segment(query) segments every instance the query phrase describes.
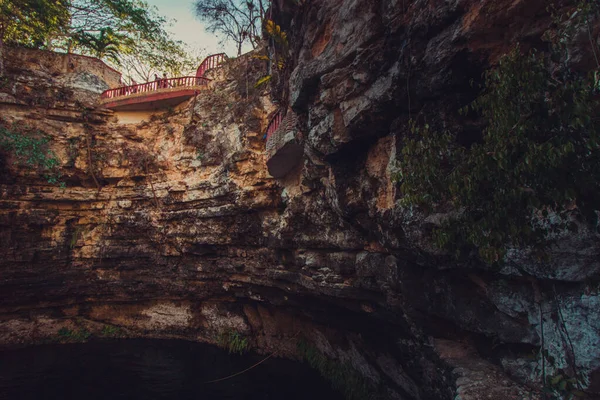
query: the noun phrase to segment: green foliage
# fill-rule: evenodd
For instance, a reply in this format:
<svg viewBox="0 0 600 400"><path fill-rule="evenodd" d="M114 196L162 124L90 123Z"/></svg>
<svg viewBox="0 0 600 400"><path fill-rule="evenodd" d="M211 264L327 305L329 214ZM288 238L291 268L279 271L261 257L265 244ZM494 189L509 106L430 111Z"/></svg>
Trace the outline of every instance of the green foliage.
<svg viewBox="0 0 600 400"><path fill-rule="evenodd" d="M105 325L101 331L101 335L105 337L116 338L122 337L122 332L121 328L115 326L109 325Z"/></svg>
<svg viewBox="0 0 600 400"><path fill-rule="evenodd" d="M281 29L281 27L272 20L269 19L264 22L264 29L267 35L271 38L277 43L287 48L288 46L288 42L287 33Z"/></svg>
<svg viewBox="0 0 600 400"><path fill-rule="evenodd" d="M289 45L287 33L281 29L281 27L272 20L269 19L264 22L264 31L266 35L271 41L273 54L269 53L266 55L258 55L257 58L266 59L270 61L274 70L279 71L283 70L287 61L289 50Z"/></svg>
<svg viewBox="0 0 600 400"><path fill-rule="evenodd" d="M541 250L552 233L577 227L572 221L574 217L596 223L594 208L600 199L600 140L598 132L596 89L593 74L587 77L564 70L552 73L548 58L533 51L522 55L518 47L501 59L497 68L485 73L485 90L471 105L462 109L460 113L477 112L488 124L479 141L468 145L460 144L452 134L432 132L428 125L412 125L412 135L405 140L396 180L400 182L406 205L422 206L428 212L449 204L459 213L433 232L438 247L454 251L459 257L465 250L476 248L484 261L491 263L500 261L509 246L531 246Z"/></svg>
<svg viewBox="0 0 600 400"><path fill-rule="evenodd" d="M58 169L60 164L59 160L49 148L49 139L40 131L28 134L19 132L15 127L9 129L0 125L0 149L1 149L13 155L16 164L27 167L37 168L42 174L45 179L51 184L58 184L62 187L65 187L65 183L60 181L61 175Z"/></svg>
<svg viewBox="0 0 600 400"><path fill-rule="evenodd" d="M337 362L328 358L314 346L304 340L298 340L297 353L301 360L307 362L311 367L319 372L325 379L329 380L333 388L343 394L349 400L360 400L375 399L379 398L377 391L373 384L356 371L350 364Z"/></svg>
<svg viewBox="0 0 600 400"><path fill-rule="evenodd" d="M205 157L205 154L201 151L203 150L197 149L196 158L199 161L203 161Z"/></svg>
<svg viewBox="0 0 600 400"><path fill-rule="evenodd" d="M227 330L227 331L220 333L217 338L217 342L220 347L227 349L229 353L238 354L243 354L248 351L249 347L247 338L235 331Z"/></svg>
<svg viewBox="0 0 600 400"><path fill-rule="evenodd" d="M589 386L589 380L584 372L575 370L575 373L568 374L561 370L556 369L556 359L551 355L547 349L543 348L540 351L539 357L544 359L545 363L541 362L536 369L542 376L543 392L546 400L576 400L588 397L582 388ZM556 372L551 376L545 376L543 369L546 365L553 368ZM533 358L537 358L534 354Z"/></svg>
<svg viewBox="0 0 600 400"><path fill-rule="evenodd" d="M90 338L91 334L87 329L83 328L77 330L73 330L66 328L61 328L58 332L58 340L62 342L85 342Z"/></svg>
<svg viewBox="0 0 600 400"><path fill-rule="evenodd" d="M164 35L163 26L166 21L144 2L136 0L71 0L69 10L71 19L65 45L86 48L96 51L96 43L79 39L94 36L103 36L117 46L121 45L134 46L134 40L154 40L154 36Z"/></svg>
<svg viewBox="0 0 600 400"><path fill-rule="evenodd" d="M254 86L256 89L266 84L273 82L275 77L278 84L280 80L279 74L286 66L289 50L289 46L287 34L284 30L271 19L267 19L264 23L264 32L271 42L271 47L265 49L265 54L261 54L253 55L253 58L266 61L269 63L269 67L270 73L258 79Z"/></svg>
<svg viewBox="0 0 600 400"><path fill-rule="evenodd" d="M72 250L76 245L77 243L84 231L84 228L81 226L77 226L74 230L72 234L69 246Z"/></svg>
<svg viewBox="0 0 600 400"><path fill-rule="evenodd" d="M150 80L154 72L165 72L171 75L180 75L184 72L189 72L198 65L198 58L190 56L190 51L184 47L183 42L173 40L167 31L168 21L157 14L156 9L139 0L0 0L0 77L3 72L3 65L1 61L3 41L14 44L40 48L58 49L68 52L77 52L101 58L116 66L125 68L129 79Z"/></svg>
<svg viewBox="0 0 600 400"><path fill-rule="evenodd" d="M69 23L68 2L65 0L0 0L0 77L4 76L5 71L4 62L4 43L18 44L30 47L41 47L49 37L65 30Z"/></svg>
<svg viewBox="0 0 600 400"><path fill-rule="evenodd" d="M64 0L0 0L0 42L15 43L32 47L38 47L44 44L48 37L65 29L69 22L68 2Z"/></svg>
<svg viewBox="0 0 600 400"><path fill-rule="evenodd" d="M115 63L120 65L119 55L123 48L126 48L133 45L132 39L125 35L114 32L112 28L101 28L98 33L82 32L77 33L74 37L77 45L86 48L95 57L103 59L109 59Z"/></svg>
<svg viewBox="0 0 600 400"><path fill-rule="evenodd" d="M580 389L581 387L579 378L566 376L560 373L558 373L548 379L546 387L543 390L550 399L563 400L573 400L585 398L588 396Z"/></svg>
<svg viewBox="0 0 600 400"><path fill-rule="evenodd" d="M66 36L56 39L54 45L68 51L76 51L102 58L123 69L130 79L150 81L155 72L165 72L172 76L181 75L183 71L188 71L197 66L197 59L189 55L182 42L173 40L167 30L169 22L157 13L155 8L140 0L72 0L70 7L71 21Z"/></svg>
<svg viewBox="0 0 600 400"><path fill-rule="evenodd" d="M257 88L271 81L272 75L266 75L258 80L255 84L254 87Z"/></svg>

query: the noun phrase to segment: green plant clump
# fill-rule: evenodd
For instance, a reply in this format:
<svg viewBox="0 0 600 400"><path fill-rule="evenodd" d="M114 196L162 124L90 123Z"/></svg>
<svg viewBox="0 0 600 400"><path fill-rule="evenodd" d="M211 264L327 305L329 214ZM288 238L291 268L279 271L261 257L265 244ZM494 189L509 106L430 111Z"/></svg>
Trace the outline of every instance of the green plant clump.
<svg viewBox="0 0 600 400"><path fill-rule="evenodd" d="M421 207L428 212L450 207L458 212L432 232L437 246L454 252L459 257L472 249L478 249L480 258L489 263L500 262L509 247L532 247L542 253L553 233L577 229L577 222L598 223L594 209L600 201L600 138L598 134L598 114L597 85L592 74L583 76L562 68L551 68L550 58L533 51L523 55L518 47L501 59L497 68L485 73L485 90L471 105L461 110L463 114L476 111L488 124L481 137L473 143L461 144L453 134L435 132L426 124L411 123L412 135L405 140L395 179L401 184L404 205Z"/></svg>
<svg viewBox="0 0 600 400"><path fill-rule="evenodd" d="M301 360L307 362L310 367L318 371L323 377L329 381L334 389L340 392L349 400L357 400L378 399L379 397L375 386L358 372L350 365L329 359L314 346L304 340L299 340L297 346L297 352Z"/></svg>
<svg viewBox="0 0 600 400"><path fill-rule="evenodd" d="M12 154L16 160L15 163L22 166L37 168L41 172L49 184L59 184L62 188L66 184L60 181L61 175L58 169L60 162L53 152L48 147L49 140L42 132L38 132L30 134L26 134L19 132L15 129L9 129L0 125L0 148Z"/></svg>
<svg viewBox="0 0 600 400"><path fill-rule="evenodd" d="M66 328L61 328L58 332L58 340L66 342L85 342L90 338L91 334L88 330L84 328L77 330L73 330Z"/></svg>
<svg viewBox="0 0 600 400"><path fill-rule="evenodd" d="M227 349L230 354L243 354L248 351L249 347L248 340L244 336L237 332L231 330L227 330L227 331L220 333L217 338L217 342L220 347Z"/></svg>
<svg viewBox="0 0 600 400"><path fill-rule="evenodd" d="M544 393L551 399L562 400L573 400L586 398L586 394L581 389L581 383L586 380L581 376L571 377L558 373L549 378L547 383L544 389Z"/></svg>
<svg viewBox="0 0 600 400"><path fill-rule="evenodd" d="M105 325L102 330L101 332L102 336L106 337L117 338L122 336L122 333L121 328L115 326L109 325Z"/></svg>

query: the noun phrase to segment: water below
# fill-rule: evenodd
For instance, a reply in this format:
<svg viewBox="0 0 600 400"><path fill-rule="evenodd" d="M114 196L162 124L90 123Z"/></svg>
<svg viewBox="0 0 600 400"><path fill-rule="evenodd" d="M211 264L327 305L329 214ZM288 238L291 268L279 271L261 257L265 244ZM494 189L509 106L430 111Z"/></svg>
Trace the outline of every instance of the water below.
<svg viewBox="0 0 600 400"><path fill-rule="evenodd" d="M251 355L237 356L212 346L176 340L119 340L104 342L93 342L82 344L46 345L10 351L0 352L0 399L76 400L109 399L147 400L156 399L188 399L207 400L228 399L245 400L342 399L318 373L301 363L272 358L247 372L227 380L215 383L205 382L235 374L262 360L265 356Z"/></svg>

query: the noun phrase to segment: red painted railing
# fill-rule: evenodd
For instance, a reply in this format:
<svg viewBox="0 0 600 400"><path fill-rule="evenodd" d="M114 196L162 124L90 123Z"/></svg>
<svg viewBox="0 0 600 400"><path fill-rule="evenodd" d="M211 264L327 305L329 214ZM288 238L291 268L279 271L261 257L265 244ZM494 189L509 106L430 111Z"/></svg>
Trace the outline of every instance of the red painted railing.
<svg viewBox="0 0 600 400"><path fill-rule="evenodd" d="M146 83L112 89L110 89L102 93L101 98L108 99L117 97L133 95L133 94L151 92L163 89L182 87L201 86L207 85L210 80L203 77L181 77L164 79L160 79L156 81Z"/></svg>
<svg viewBox="0 0 600 400"><path fill-rule="evenodd" d="M282 121L283 117L283 113L279 110L278 110L275 115L272 116L267 126L266 133L266 139L268 140L271 135L275 132L280 125Z"/></svg>
<svg viewBox="0 0 600 400"><path fill-rule="evenodd" d="M210 79L203 77L208 70L218 67L226 58L225 53L220 53L208 57L203 61L198 69L195 77L182 77L163 79L161 78L155 81L146 83L122 87L108 90L102 93L101 99L110 99L118 97L129 96L134 94L151 92L163 89L182 87L199 86L207 85Z"/></svg>
<svg viewBox="0 0 600 400"><path fill-rule="evenodd" d="M218 67L224 60L225 62L226 57L225 53L218 53L220 54L215 54L207 57L201 64L198 69L196 75L198 77L204 77L205 73L209 70Z"/></svg>

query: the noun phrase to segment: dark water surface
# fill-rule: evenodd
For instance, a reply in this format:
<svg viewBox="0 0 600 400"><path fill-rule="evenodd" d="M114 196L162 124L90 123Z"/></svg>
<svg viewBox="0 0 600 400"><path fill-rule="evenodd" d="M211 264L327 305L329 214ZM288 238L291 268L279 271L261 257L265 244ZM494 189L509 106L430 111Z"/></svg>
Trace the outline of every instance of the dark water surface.
<svg viewBox="0 0 600 400"><path fill-rule="evenodd" d="M46 345L10 351L0 352L0 399L48 399L57 400L126 399L137 400L166 399L237 399L241 400L294 399L320 399L337 400L341 398L318 373L301 363L272 358L247 372L222 382L208 384L203 382L224 377L242 371L265 357L254 355L236 356L211 346L175 340L120 340L107 342L93 342L82 344Z"/></svg>

